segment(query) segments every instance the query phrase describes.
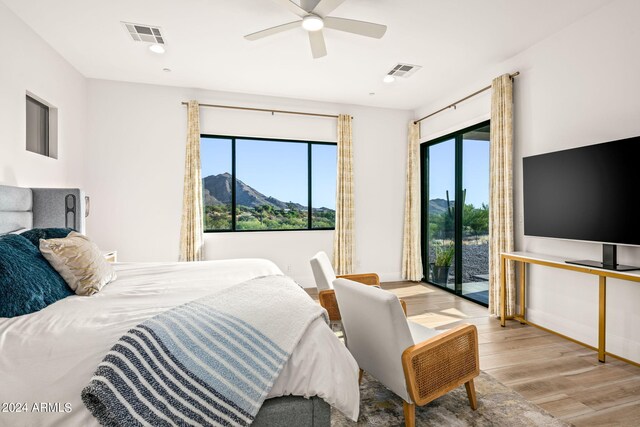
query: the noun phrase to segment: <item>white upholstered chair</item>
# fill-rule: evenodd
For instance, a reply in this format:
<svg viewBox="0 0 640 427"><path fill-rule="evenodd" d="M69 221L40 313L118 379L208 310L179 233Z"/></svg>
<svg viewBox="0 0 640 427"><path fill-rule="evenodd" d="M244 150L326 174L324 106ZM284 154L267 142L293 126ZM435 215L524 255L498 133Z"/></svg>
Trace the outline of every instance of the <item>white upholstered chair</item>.
<svg viewBox="0 0 640 427"><path fill-rule="evenodd" d="M343 326L349 339L347 346L362 370L367 372L404 400L405 426L411 427L415 426L415 405L422 406L465 383L471 408L475 410L477 405L473 380L479 373L478 345L477 332L475 325L464 325L445 331L437 331L407 320L397 297L392 293L375 287L365 286L350 280L337 279L333 283L342 318Z"/></svg>
<svg viewBox="0 0 640 427"><path fill-rule="evenodd" d="M321 251L311 258L310 263L316 283L319 294L318 296L321 306L327 310L331 322L335 322L339 323L341 320L340 312L337 305L333 288L333 282L337 277L341 278L345 278L368 285L379 286L380 284L379 276L375 273L359 274L336 276L330 261L326 253Z"/></svg>

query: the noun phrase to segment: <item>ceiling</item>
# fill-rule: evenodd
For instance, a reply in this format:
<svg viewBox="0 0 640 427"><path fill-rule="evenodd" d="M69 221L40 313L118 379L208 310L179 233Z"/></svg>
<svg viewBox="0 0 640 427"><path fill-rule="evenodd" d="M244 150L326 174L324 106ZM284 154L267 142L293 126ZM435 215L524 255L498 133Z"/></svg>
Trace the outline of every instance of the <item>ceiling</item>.
<svg viewBox="0 0 640 427"><path fill-rule="evenodd" d="M578 20L612 0L347 0L330 15L386 24L388 28L384 38L376 40L331 30L324 30L328 53L324 58L312 60L306 34L303 29L295 29L253 42L245 41L243 35L295 20L297 16L270 0L1 0L86 77L287 97L332 102L406 109L416 109L451 93L460 79L471 79L476 71L499 63ZM150 52L144 43L133 42L122 26L121 21L160 26L164 32L167 51L163 56ZM399 78L392 84L384 84L381 79L398 62L421 65L423 68L406 80Z"/></svg>

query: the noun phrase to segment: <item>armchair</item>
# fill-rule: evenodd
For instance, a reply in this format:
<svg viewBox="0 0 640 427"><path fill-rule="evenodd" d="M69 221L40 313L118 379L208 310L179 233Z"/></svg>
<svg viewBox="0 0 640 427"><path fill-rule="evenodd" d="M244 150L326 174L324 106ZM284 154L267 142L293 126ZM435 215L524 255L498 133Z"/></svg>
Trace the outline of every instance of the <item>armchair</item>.
<svg viewBox="0 0 640 427"><path fill-rule="evenodd" d="M333 283L342 318L343 326L348 337L347 346L362 370L367 372L404 400L405 426L415 427L415 405L422 406L465 383L470 406L474 410L478 407L473 380L479 373L478 342L476 326L464 325L443 332L431 329L407 320L397 297L392 293L344 279L337 279Z"/></svg>
<svg viewBox="0 0 640 427"><path fill-rule="evenodd" d="M344 278L368 285L379 286L380 284L379 276L374 273L346 275L336 276L330 261L326 253L321 251L311 258L310 263L319 293L318 297L321 306L326 309L332 322L341 320L340 312L337 304L333 287L333 281L337 278Z"/></svg>
<svg viewBox="0 0 640 427"><path fill-rule="evenodd" d="M321 251L311 258L310 263L319 293L318 297L320 305L327 310L331 322L341 323L341 317L339 308L337 303L333 286L333 281L337 278L347 279L367 285L380 287L380 281L379 276L375 273L353 274L336 276L330 261L326 253ZM404 312L406 313L406 304L402 299L401 302Z"/></svg>

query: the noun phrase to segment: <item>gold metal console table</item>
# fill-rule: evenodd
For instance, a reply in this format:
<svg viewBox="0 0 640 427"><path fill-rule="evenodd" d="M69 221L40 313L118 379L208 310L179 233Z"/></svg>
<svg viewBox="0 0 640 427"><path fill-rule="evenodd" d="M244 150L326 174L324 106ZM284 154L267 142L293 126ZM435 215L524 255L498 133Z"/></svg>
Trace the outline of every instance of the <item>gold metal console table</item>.
<svg viewBox="0 0 640 427"><path fill-rule="evenodd" d="M582 345L598 351L598 360L604 363L607 354L637 366L639 364L616 355L606 352L606 278L612 278L636 282L640 282L640 271L630 271L622 272L571 264L567 264L563 258L533 253L516 251L501 253L500 270L500 324L504 327L507 319L506 312L506 278L505 273L507 260L520 262L519 291L519 313L511 318L519 321L523 324L527 324L541 328ZM532 264L574 271L599 276L599 320L598 345L597 349L589 345L547 329L526 320L525 292L526 280L526 264Z"/></svg>

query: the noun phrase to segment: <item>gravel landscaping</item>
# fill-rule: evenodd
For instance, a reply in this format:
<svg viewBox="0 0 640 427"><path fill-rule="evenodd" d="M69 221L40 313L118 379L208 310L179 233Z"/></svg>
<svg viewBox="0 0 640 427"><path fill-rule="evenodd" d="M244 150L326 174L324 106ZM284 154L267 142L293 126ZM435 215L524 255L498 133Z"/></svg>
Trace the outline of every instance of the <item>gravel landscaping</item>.
<svg viewBox="0 0 640 427"><path fill-rule="evenodd" d="M467 244L466 241L463 245L463 274L462 283L477 282L487 281L480 276L486 276L488 273L489 264L488 253L488 243L485 242L480 244ZM449 275L450 281L453 281L454 268L454 264L452 264ZM431 255L430 263L434 261L434 256Z"/></svg>

